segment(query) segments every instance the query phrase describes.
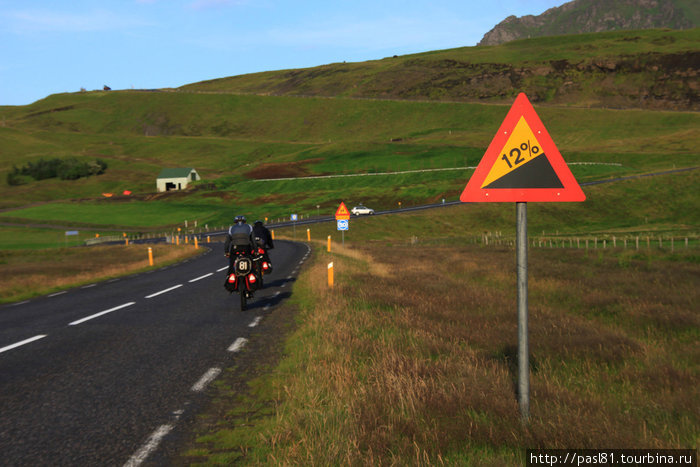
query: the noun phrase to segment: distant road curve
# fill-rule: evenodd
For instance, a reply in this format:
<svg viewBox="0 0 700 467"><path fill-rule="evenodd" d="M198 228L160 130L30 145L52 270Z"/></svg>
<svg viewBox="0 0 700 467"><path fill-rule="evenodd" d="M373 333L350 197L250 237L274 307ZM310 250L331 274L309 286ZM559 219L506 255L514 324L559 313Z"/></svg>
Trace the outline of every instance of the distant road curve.
<svg viewBox="0 0 700 467"><path fill-rule="evenodd" d="M587 182L580 183L580 186L589 186L601 184L618 182L633 179L678 173L692 171L700 167L692 167L668 170L644 174L635 175L613 178ZM402 208L383 211L376 211L374 215L382 215L391 214L437 208L456 205L463 204L460 200L454 201L447 201L443 203L436 203ZM271 223L268 227L286 227L295 225L302 225L326 222L335 221L334 217L329 216L318 218L300 220L296 222L289 221L278 223ZM217 234L217 232L212 232L211 235ZM225 232L218 232L222 234Z"/></svg>
<svg viewBox="0 0 700 467"><path fill-rule="evenodd" d="M700 168L696 166L649 173L580 183L581 186L589 186L601 184L618 182L632 179L677 173L691 171ZM382 215L436 208L461 204L461 200L443 202L375 212L375 215ZM297 225L303 225L334 221L336 219L331 216L300 220L295 223L291 221L273 223L269 223L267 227L283 227ZM70 229L74 227L49 224L37 223L16 223L0 222L0 226L15 226ZM364 174L354 174L331 176L305 177L298 178L326 178L342 176L375 175L387 175L406 172L390 172L386 173ZM456 170L473 169L473 167L461 167L463 168L429 169L408 172L425 172L443 170ZM206 233L212 236L225 234L225 231L215 231L217 230ZM280 179L261 179L256 181L292 180L294 178L282 178ZM132 229L121 229L127 231L143 231L143 229L131 228ZM151 243L156 239L150 239Z"/></svg>

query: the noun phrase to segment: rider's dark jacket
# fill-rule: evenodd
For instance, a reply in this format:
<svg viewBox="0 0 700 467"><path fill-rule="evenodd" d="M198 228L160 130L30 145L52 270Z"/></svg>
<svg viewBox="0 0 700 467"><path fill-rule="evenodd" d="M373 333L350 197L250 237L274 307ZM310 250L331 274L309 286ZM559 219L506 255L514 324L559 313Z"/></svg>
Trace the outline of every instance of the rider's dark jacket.
<svg viewBox="0 0 700 467"><path fill-rule="evenodd" d="M255 224L253 227L253 236L260 240L258 247L259 246L265 249L273 249L274 245L272 237L270 232L264 225L260 224Z"/></svg>
<svg viewBox="0 0 700 467"><path fill-rule="evenodd" d="M234 224L228 230L225 242L225 253L229 253L237 247L256 247L255 237L253 234L253 228L248 224Z"/></svg>

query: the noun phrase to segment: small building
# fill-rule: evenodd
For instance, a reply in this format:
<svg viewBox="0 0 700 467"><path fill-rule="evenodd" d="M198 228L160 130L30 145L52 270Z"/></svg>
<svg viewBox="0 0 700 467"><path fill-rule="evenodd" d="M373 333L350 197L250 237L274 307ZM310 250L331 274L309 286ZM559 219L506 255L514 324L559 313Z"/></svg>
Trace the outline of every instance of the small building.
<svg viewBox="0 0 700 467"><path fill-rule="evenodd" d="M185 190L189 182L200 180L202 179L194 168L166 168L161 171L157 178L157 191L162 192L174 190Z"/></svg>

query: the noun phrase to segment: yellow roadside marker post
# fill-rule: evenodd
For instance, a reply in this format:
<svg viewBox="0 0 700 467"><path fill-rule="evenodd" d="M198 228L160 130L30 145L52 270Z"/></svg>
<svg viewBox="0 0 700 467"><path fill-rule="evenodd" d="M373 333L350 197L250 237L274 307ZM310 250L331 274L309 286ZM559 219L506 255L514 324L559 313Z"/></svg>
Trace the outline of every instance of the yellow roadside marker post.
<svg viewBox="0 0 700 467"><path fill-rule="evenodd" d="M311 239L310 230L311 229L307 228L307 241L310 241Z"/></svg>
<svg viewBox="0 0 700 467"><path fill-rule="evenodd" d="M198 240L196 236L195 235L194 240L195 249L198 249L199 248L198 244Z"/></svg>
<svg viewBox="0 0 700 467"><path fill-rule="evenodd" d="M271 230L271 237L273 241L275 237L274 233L274 230Z"/></svg>
<svg viewBox="0 0 700 467"><path fill-rule="evenodd" d="M332 262L328 264L328 285L331 289L334 285L333 266L333 262Z"/></svg>
<svg viewBox="0 0 700 467"><path fill-rule="evenodd" d="M327 251L330 252L331 252L331 237L332 236L328 235L327 240Z"/></svg>
<svg viewBox="0 0 700 467"><path fill-rule="evenodd" d="M153 256L152 247L148 247L148 251L149 263L150 266L153 266L154 264Z"/></svg>

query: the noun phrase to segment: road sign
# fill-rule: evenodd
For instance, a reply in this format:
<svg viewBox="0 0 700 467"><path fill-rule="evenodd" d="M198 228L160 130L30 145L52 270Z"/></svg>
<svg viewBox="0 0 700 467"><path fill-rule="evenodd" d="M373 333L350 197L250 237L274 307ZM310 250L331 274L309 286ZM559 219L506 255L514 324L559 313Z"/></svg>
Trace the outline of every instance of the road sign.
<svg viewBox="0 0 700 467"><path fill-rule="evenodd" d="M296 214L291 214L291 221L297 221L298 219L298 215Z"/></svg>
<svg viewBox="0 0 700 467"><path fill-rule="evenodd" d="M350 213L343 201L341 202L335 214L336 221L337 220L349 220L350 218Z"/></svg>
<svg viewBox="0 0 700 467"><path fill-rule="evenodd" d="M338 220L337 221L337 230L340 231L345 231L349 230L349 220L340 219Z"/></svg>
<svg viewBox="0 0 700 467"><path fill-rule="evenodd" d="M525 94L520 92L459 199L463 202L548 202L585 201L585 195L566 164L546 129Z"/></svg>

